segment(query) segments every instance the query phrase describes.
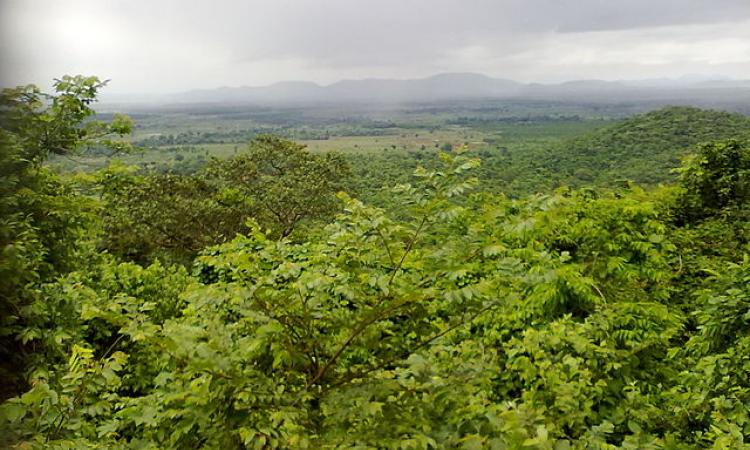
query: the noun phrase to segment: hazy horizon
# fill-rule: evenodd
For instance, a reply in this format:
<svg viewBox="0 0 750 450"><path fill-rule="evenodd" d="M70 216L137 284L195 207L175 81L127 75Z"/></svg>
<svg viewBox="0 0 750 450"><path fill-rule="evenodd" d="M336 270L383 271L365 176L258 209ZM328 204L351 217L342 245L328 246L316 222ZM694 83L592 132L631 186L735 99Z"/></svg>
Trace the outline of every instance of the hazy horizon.
<svg viewBox="0 0 750 450"><path fill-rule="evenodd" d="M323 85L346 79L411 79L452 72L468 72L523 82L553 83L581 79L622 80L677 78L686 75L711 78L747 79L750 72L750 2L743 0L632 0L628 2L521 0L459 2L454 0L354 2L345 0L254 2L226 0L209 3L195 1L125 2L0 0L0 84L36 83L44 86L63 74L93 74L112 81L107 90L112 93L168 93L225 86L263 86L284 81L310 81Z"/></svg>
<svg viewBox="0 0 750 450"><path fill-rule="evenodd" d="M320 87L329 87L342 82L361 81L412 81L425 80L436 77L452 75L477 75L499 80L505 80L525 84L556 85L575 82L594 82L599 81L617 83L660 81L665 81L679 83L698 83L708 81L750 81L750 75L743 77L734 77L722 74L706 74L686 73L668 77L636 78L614 78L610 79L598 78L570 78L544 82L528 80L522 80L499 76L495 76L480 72L437 72L423 76L411 77L372 77L344 78L323 82L305 79L292 79L275 81L259 84L221 85L189 88L181 91L161 92L155 94L165 94L180 93L193 90L211 90L233 88L265 88L287 83L313 84ZM123 94L137 93L139 92L123 92Z"/></svg>
<svg viewBox="0 0 750 450"><path fill-rule="evenodd" d="M307 87L324 90L337 87L346 83L352 83L383 82L387 84L393 82L416 82L425 81L443 76L483 76L493 80L514 82L523 87L542 86L550 88L555 87L561 87L567 84L582 83L578 88L583 90L588 82L594 85L598 82L613 83L612 88L619 89L616 83L620 83L622 88L640 87L645 89L674 90L699 87L701 83L716 82L730 83L735 82L741 83L743 92L750 86L750 76L743 78L735 78L722 75L709 75L687 74L669 78L665 77L645 79L614 79L610 80L594 79L573 79L544 83L523 81L491 76L477 72L442 72L423 77L407 78L380 78L372 77L343 79L325 83L321 83L310 80L287 80L258 85L249 85L217 86L201 88L190 88L177 91L153 92L112 92L109 87L109 80L107 88L102 91L100 100L105 103L158 102L191 101L182 97L189 94L203 93L219 95L222 91L241 91L245 89L273 92L273 87L287 85L292 89L303 89ZM341 98L333 100L334 102L342 100ZM204 99L197 102L203 102L208 101ZM523 93L528 95L531 90ZM438 90L434 94L441 94Z"/></svg>

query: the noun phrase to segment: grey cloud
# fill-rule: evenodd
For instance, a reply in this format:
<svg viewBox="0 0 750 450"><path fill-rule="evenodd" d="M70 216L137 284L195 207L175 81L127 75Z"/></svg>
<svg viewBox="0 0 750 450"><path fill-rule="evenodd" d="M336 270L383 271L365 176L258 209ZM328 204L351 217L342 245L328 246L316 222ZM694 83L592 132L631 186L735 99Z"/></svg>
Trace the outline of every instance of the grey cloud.
<svg viewBox="0 0 750 450"><path fill-rule="evenodd" d="M635 29L653 27L741 21L750 18L750 2L746 0L716 0L712 1L698 0L644 0L598 1L589 1L589 7L584 6L583 13L571 15L563 20L557 30L561 32L572 32ZM572 3L568 11L577 10ZM575 2L576 6L582 2Z"/></svg>
<svg viewBox="0 0 750 450"><path fill-rule="evenodd" d="M423 76L440 71L478 71L511 78L560 78L564 73L604 77L635 76L642 72L679 76L682 70L695 70L703 59L706 45L722 45L725 66L707 63L697 68L706 71L726 71L731 76L739 76L750 56L729 54L743 51L750 37L741 27L750 23L750 0L302 0L224 1L172 0L150 1L43 0L2 0L0 63L3 79L31 78L34 82L71 71L93 71L121 82L122 89L164 90L239 84L263 84L278 80L305 79L326 83L345 78L374 76L399 77ZM673 48L685 61L662 57ZM610 61L602 66L594 58ZM622 73L622 66L634 68Z"/></svg>

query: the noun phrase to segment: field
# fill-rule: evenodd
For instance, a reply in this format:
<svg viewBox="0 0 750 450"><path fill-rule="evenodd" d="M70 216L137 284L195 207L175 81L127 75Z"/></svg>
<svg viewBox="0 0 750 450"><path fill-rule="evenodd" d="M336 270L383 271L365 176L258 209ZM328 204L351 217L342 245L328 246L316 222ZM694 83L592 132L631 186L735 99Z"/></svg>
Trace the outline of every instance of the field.
<svg viewBox="0 0 750 450"><path fill-rule="evenodd" d="M131 140L139 149L132 154L116 155L90 148L80 154L53 158L49 164L66 172L90 171L102 168L114 157L126 164L138 166L145 170L172 171L191 174L211 158L225 158L242 152L254 136L265 133L275 134L303 144L312 152L340 152L352 158L362 155L406 154L413 152L429 153L461 144L485 155L501 152L505 154L523 154L531 148L546 148L561 140L607 124L643 107L610 108L603 112L599 106L593 107L549 104L491 105L480 104L462 105L449 104L381 110L361 107L326 109L306 108L276 111L264 109L247 111L191 109L186 105L183 110L129 111L136 124ZM99 116L105 119L110 115L106 108Z"/></svg>

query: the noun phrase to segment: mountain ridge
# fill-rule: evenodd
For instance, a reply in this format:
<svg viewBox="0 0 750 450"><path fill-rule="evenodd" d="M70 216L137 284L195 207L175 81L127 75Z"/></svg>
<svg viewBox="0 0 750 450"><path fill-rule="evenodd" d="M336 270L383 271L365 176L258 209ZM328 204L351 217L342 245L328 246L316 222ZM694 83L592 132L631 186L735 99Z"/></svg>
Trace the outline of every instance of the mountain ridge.
<svg viewBox="0 0 750 450"><path fill-rule="evenodd" d="M509 99L513 98L561 100L582 99L597 101L645 100L657 98L663 101L700 98L725 97L750 102L750 80L702 79L687 81L683 79L617 80L613 81L592 79L573 80L557 83L526 83L469 72L447 72L421 78L401 79L376 78L346 79L323 85L309 81L283 81L264 86L221 87L208 89L198 89L150 97L149 102L176 104L204 103L278 105L290 104L385 103L392 104L481 99ZM138 96L123 96L120 101L139 101Z"/></svg>

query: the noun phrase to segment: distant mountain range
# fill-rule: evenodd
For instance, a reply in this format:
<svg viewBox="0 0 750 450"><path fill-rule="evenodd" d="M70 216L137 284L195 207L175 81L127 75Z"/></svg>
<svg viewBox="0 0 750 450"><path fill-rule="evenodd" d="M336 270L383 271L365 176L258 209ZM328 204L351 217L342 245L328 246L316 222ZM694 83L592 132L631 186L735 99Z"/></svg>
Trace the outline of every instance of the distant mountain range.
<svg viewBox="0 0 750 450"><path fill-rule="evenodd" d="M373 79L345 80L324 86L305 81L283 82L261 87L226 87L196 90L148 98L151 102L184 104L192 103L250 104L267 105L289 104L354 103L410 103L461 100L523 98L527 99L613 101L655 99L663 100L676 99L730 99L750 102L750 80L712 80L685 78L624 81L580 80L554 84L524 83L472 73L447 73L419 79ZM123 101L132 100L123 96L109 101Z"/></svg>
<svg viewBox="0 0 750 450"><path fill-rule="evenodd" d="M275 103L302 103L381 102L385 103L464 99L509 97L521 94L526 85L510 80L491 78L483 75L467 73L448 73L420 79L399 80L393 79L377 79L343 80L326 86L322 86L311 82L282 82L263 87L225 87L214 89L188 91L171 96L175 101L201 103L208 102Z"/></svg>

